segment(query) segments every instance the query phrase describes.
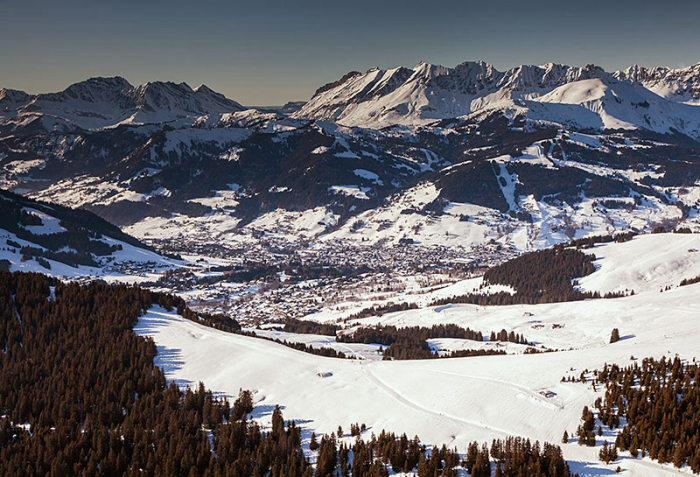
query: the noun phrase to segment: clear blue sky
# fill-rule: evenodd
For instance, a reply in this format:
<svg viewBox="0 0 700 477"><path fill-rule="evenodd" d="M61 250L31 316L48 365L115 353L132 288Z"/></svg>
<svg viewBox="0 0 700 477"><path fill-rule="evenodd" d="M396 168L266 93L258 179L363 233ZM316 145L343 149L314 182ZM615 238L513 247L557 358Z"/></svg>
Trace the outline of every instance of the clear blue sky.
<svg viewBox="0 0 700 477"><path fill-rule="evenodd" d="M700 62L700 0L618 1L483 0L478 2L462 0L438 2L407 0L303 1L204 1L0 0L0 86L35 92L59 91L71 84L92 76L122 75L134 85L153 80L185 81L193 87L203 83L246 105L278 105L290 100L307 100L318 87L352 70L363 71L371 67L413 66L422 60L450 67L467 60L485 60L503 71L519 64L542 64L550 61L574 65L594 63L612 71L634 64L677 67Z"/></svg>

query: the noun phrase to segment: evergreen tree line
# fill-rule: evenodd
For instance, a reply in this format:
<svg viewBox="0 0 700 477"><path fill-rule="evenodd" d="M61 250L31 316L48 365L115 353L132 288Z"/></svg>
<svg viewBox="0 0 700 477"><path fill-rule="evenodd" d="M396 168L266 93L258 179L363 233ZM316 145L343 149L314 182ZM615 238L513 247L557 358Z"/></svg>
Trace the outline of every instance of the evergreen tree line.
<svg viewBox="0 0 700 477"><path fill-rule="evenodd" d="M429 328L417 326L396 328L396 326L388 325L378 325L374 327L359 327L351 333L341 334L336 336L336 341L340 342L349 343L379 344L385 346L391 345L393 343L403 341L425 341L429 339L442 338L452 338L479 341L484 341L482 333L468 328L464 328L454 324L438 324Z"/></svg>
<svg viewBox="0 0 700 477"><path fill-rule="evenodd" d="M651 358L643 359L640 367L636 362L630 366L622 368L616 365L607 366L598 374L597 381L606 385L605 397L596 402L600 419L607 427L618 428L623 417L626 422L616 439L614 447L630 452L633 457L647 456L661 463L670 463L679 468L687 464L694 473L700 473L700 367L697 363L685 364L677 357L671 360L663 357L658 361ZM609 448L608 455L613 451Z"/></svg>
<svg viewBox="0 0 700 477"><path fill-rule="evenodd" d="M293 349L311 354L327 357L338 358L344 359L345 358L351 358L341 351L337 351L333 348L323 347L317 348L311 345L301 342L295 342L269 337L258 335L252 331L239 330L241 331L234 331L235 333L250 337L274 342Z"/></svg>
<svg viewBox="0 0 700 477"><path fill-rule="evenodd" d="M678 227L680 228L676 228L673 233L684 234L691 234L693 233L691 229L688 227Z"/></svg>
<svg viewBox="0 0 700 477"><path fill-rule="evenodd" d="M683 279L680 283L679 286L685 286L697 283L700 283L700 275L697 276L692 278L687 279Z"/></svg>
<svg viewBox="0 0 700 477"><path fill-rule="evenodd" d="M311 475L311 470L301 451L298 428L292 423L265 434L256 424L245 422L244 415L252 409L252 399L238 399L231 410L228 401L217 399L200 384L197 389L183 392L173 382L168 386L161 370L153 365L156 349L152 340L139 337L131 331L139 316L154 304L166 305L173 298L134 287L123 286L62 284L41 275L0 272L0 415L0 475L25 476L87 476L296 475ZM49 299L52 285L56 299Z"/></svg>
<svg viewBox="0 0 700 477"><path fill-rule="evenodd" d="M467 357L506 354L503 350L486 349L476 350L462 350L454 351L442 357L438 351L431 348L427 340L439 338L452 338L479 341L484 341L483 333L479 332L453 324L438 324L429 328L416 326L398 328L394 326L359 327L351 333L336 335L336 341L347 343L379 344L386 347L381 349L384 360L393 359L401 360L414 359L431 359L445 357ZM527 343L526 337L502 329L498 334L491 332L491 341L510 341L516 343Z"/></svg>
<svg viewBox="0 0 700 477"><path fill-rule="evenodd" d="M508 332L504 328L500 332L496 333L492 331L490 335L490 341L495 342L495 341L508 342L520 344L529 344L527 340L524 335L518 334L512 331Z"/></svg>
<svg viewBox="0 0 700 477"><path fill-rule="evenodd" d="M440 355L438 350L431 350L429 345L424 341L417 344L405 343L394 343L382 351L384 360L434 359L441 358L453 358L502 355L506 354L505 350L490 349L456 350L444 355Z"/></svg>
<svg viewBox="0 0 700 477"><path fill-rule="evenodd" d="M630 240L639 234L633 231L623 233L591 236L570 241L565 247L574 247L577 249L585 249L590 248L597 244L608 243L623 243Z"/></svg>
<svg viewBox="0 0 700 477"><path fill-rule="evenodd" d="M287 318L284 322L284 326L283 331L291 333L310 334L314 334L331 336L335 336L337 331L339 328L337 325L325 323L319 323L311 321L295 319L296 318Z"/></svg>
<svg viewBox="0 0 700 477"><path fill-rule="evenodd" d="M377 305L365 308L358 312L348 317L348 320L360 319L372 316L383 316L384 314L402 311L406 311L410 309L418 309L418 305L415 303L401 302L403 303L389 303L385 305Z"/></svg>
<svg viewBox="0 0 700 477"><path fill-rule="evenodd" d="M272 341L291 348L308 353L326 357L341 358L348 358L343 352L325 347L317 348L302 342L295 342L257 335L255 332L243 330L240 324L234 319L222 314L214 314L199 312L195 312L186 306L186 302L180 297L169 295L165 295L162 300L167 308L177 307L177 313L186 319L200 324L227 332L239 334L250 337ZM306 322L299 320L291 319L293 323L291 327L299 326L298 330L319 330L313 326L318 324L311 322ZM314 323L307 327L303 326L307 323ZM332 327L333 325L319 325Z"/></svg>
<svg viewBox="0 0 700 477"><path fill-rule="evenodd" d="M467 470L472 477L575 477L564 459L560 447L546 443L542 445L538 442L533 443L528 439L510 437L504 440L493 440L490 450L488 445L475 442L469 444L463 460L456 449L450 449L445 446L426 448L417 436L409 440L405 434L400 436L382 431L378 436L372 435L368 441L358 437L352 445L338 444L335 434L322 437L320 444L316 441L316 435L312 436L311 450L318 450L316 476L329 477L335 475L339 477L387 477L390 470L395 473L407 473L414 472L420 477L456 477L460 468Z"/></svg>
<svg viewBox="0 0 700 477"><path fill-rule="evenodd" d="M237 333L241 332L241 325L234 319L222 314L213 314L202 312L195 312L186 306L185 302L182 298L170 295L168 295L164 298L167 309L177 308L177 313L186 319L210 327L224 331L233 333Z"/></svg>
<svg viewBox="0 0 700 477"><path fill-rule="evenodd" d="M453 351L446 355L440 355L438 351L431 348L426 340L437 338L454 338L484 341L483 333L451 324L434 325L430 328L417 326L404 328L399 328L392 326L362 327L349 334L337 334L339 326L331 324L323 324L290 318L285 321L284 331L305 334L319 334L331 336L336 335L336 342L351 343L378 344L382 345L381 351L385 360L394 359L400 360L466 357L498 355L507 354L504 350L489 349L461 350ZM174 296L172 303L177 303L179 314L192 321L222 330L260 339L264 339L301 351L325 357L342 358L351 358L353 357L329 347L317 348L309 344L258 335L253 331L244 331L236 321L223 315L212 315L204 313L196 313L187 308L182 300ZM490 340L525 344L529 344L525 336L504 330L490 333ZM524 352L529 353L537 352L534 348L529 348Z"/></svg>
<svg viewBox="0 0 700 477"><path fill-rule="evenodd" d="M561 447L544 442L541 446L537 440L533 445L530 440L517 437L509 437L504 440L494 440L491 447L490 454L495 464L494 477L557 477L578 476L578 474L572 473L562 454ZM467 453L467 460L477 452L473 443ZM480 475L487 477L491 475L490 471L483 470ZM478 454L474 461L476 466L478 460ZM471 477L479 477L474 472ZM486 450L484 445L481 454Z"/></svg>
<svg viewBox="0 0 700 477"><path fill-rule="evenodd" d="M552 248L526 254L489 269L484 275L484 283L494 285L505 285L514 288L517 294L533 303L548 303L560 301L569 301L586 298L587 294L575 289L572 284L572 280L591 274L596 270L593 264L596 256L559 245Z"/></svg>

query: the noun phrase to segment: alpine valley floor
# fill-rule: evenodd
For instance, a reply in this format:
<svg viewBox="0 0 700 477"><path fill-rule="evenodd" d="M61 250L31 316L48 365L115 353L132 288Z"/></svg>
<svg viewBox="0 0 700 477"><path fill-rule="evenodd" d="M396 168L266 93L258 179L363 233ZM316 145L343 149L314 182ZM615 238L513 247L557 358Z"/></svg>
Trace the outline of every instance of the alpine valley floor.
<svg viewBox="0 0 700 477"><path fill-rule="evenodd" d="M465 453L469 441L518 436L560 444L565 429L573 437L584 406L591 406L605 388L591 385L592 371L612 362L625 366L644 357L680 357L691 362L700 357L700 304L697 300L700 284L678 286L681 280L700 276L700 235L660 234L640 236L626 243L598 245L587 251L597 254L596 272L580 281L581 288L605 292L620 288L636 290L634 296L552 304L489 307L466 305L421 308L360 320L365 324L380 322L400 326L454 323L484 332L504 328L525 334L531 342L561 351L537 354L512 354L496 356L406 361L325 358L297 351L270 341L222 332L184 319L161 308L153 308L139 321L136 332L153 338L158 346L158 362L169 378L183 384L202 382L216 392L235 397L240 388L254 390L256 419L267 426L275 404L283 408L285 416L301 425L306 450L312 433L335 433L339 424L348 430L351 423L366 423L366 435L384 429L421 438L425 444L447 445ZM677 469L622 452L619 460L607 466L597 456L603 441L614 442L615 435L608 428L595 447L580 447L574 438L561 446L574 472L590 476L613 475L618 464L630 476L690 475L689 469ZM579 377L583 371L589 379L587 383L562 382L562 377ZM341 350L372 352L361 345L337 344ZM609 345L611 329L620 329L621 341ZM308 319L323 320L323 311Z"/></svg>

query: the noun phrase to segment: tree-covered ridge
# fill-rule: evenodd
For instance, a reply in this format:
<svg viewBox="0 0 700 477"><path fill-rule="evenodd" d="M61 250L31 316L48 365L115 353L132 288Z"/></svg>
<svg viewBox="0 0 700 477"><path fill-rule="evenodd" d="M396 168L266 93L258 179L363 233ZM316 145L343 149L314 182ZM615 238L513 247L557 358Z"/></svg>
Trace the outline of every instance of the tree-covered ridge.
<svg viewBox="0 0 700 477"><path fill-rule="evenodd" d="M106 476L138 475L157 476L224 475L265 475L275 466L287 475L304 475L309 467L293 437L298 434L293 425L269 434L261 432L257 425L233 419L228 402L216 399L202 385L195 391L181 392L175 384L168 386L161 370L153 365L156 349L153 342L137 336L131 331L139 316L154 303L169 306L172 298L137 288L93 283L86 286L56 283L41 275L0 272L0 344L3 348L0 359L0 475L27 476L101 475ZM256 458L261 452L268 457L263 460Z"/></svg>
<svg viewBox="0 0 700 477"><path fill-rule="evenodd" d="M136 239L124 233L120 229L89 211L40 202L0 189L0 228L15 234L18 238L35 244L40 247L23 247L16 243L6 244L17 248L27 258L31 257L55 260L73 266L81 265L96 266L97 264L93 256L105 256L121 249L121 245L111 245L99 239L105 236L142 248L152 250ZM33 233L27 226L42 226L42 219L31 211L37 211L58 219L63 231L44 234Z"/></svg>
<svg viewBox="0 0 700 477"><path fill-rule="evenodd" d="M331 336L335 336L338 329L337 325L326 323L318 323L313 321L294 319L296 318L287 318L284 322L283 331L290 333L309 334L315 334Z"/></svg>
<svg viewBox="0 0 700 477"><path fill-rule="evenodd" d="M669 359L662 357L659 361L651 358L643 359L640 365L636 362L630 366L622 368L617 365L605 366L596 379L606 387L605 397L596 402L600 419L604 425L614 429L625 423L617 436L615 446L621 450L630 452L633 457L647 456L662 463L670 463L679 468L687 464L694 473L700 473L700 366L696 363L683 363L679 358Z"/></svg>
<svg viewBox="0 0 700 477"><path fill-rule="evenodd" d="M556 246L552 248L534 252L520 256L505 263L491 268L484 275L484 283L510 286L515 289L517 294L530 299L535 302L569 301L582 298L583 293L575 289L572 284L572 280L591 274L596 270L592 262L596 259L594 255L561 246Z"/></svg>
<svg viewBox="0 0 700 477"><path fill-rule="evenodd" d="M389 325L385 326L379 325L375 327L360 327L350 333L341 334L336 337L336 341L350 343L374 343L388 346L396 342L407 341L423 341L435 338L455 338L479 341L483 341L483 334L479 332L453 324L438 324L429 328L417 326L397 328L399 327Z"/></svg>
<svg viewBox="0 0 700 477"><path fill-rule="evenodd" d="M558 244L551 248L525 254L488 269L483 276L483 287L490 285L504 285L513 288L515 292L500 291L493 293L476 292L434 300L429 306L438 306L448 304L474 304L483 306L549 303L582 300L590 298L602 298L599 292L584 292L576 287L576 279L589 275L597 269L593 263L596 259L595 255L582 252L581 249L589 248L599 243L622 242L628 241L637 234L630 232L616 235L596 236L575 240L567 244ZM608 292L603 298L613 298L626 296L626 292Z"/></svg>

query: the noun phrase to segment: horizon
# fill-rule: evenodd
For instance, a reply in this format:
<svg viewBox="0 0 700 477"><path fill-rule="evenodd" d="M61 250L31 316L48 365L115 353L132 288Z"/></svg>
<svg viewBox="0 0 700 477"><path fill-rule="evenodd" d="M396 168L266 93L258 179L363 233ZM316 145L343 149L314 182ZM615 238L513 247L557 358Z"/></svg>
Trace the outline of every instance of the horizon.
<svg viewBox="0 0 700 477"><path fill-rule="evenodd" d="M118 9L81 0L70 0L59 4L45 0L8 1L0 2L0 42L10 46L0 51L0 87L36 93L61 91L70 85L92 77L122 76L135 86L151 81L185 82L190 85L203 84L244 105L279 106L291 101L308 101L316 89L343 76L347 71L417 65L421 59L432 64L457 65L470 58L488 61L501 72L522 64L540 65L550 62L575 66L595 64L610 72L635 65L675 68L698 64L696 45L700 44L700 32L694 20L700 16L700 3L674 2L683 9L657 7L649 2L591 0L584 5L562 5L552 0L539 0L526 4L511 0L484 5L450 0L428 8L418 0L375 2L360 0L351 7L310 0L289 4L276 0L260 5L246 0L224 5L208 0L195 5L180 0L143 2L125 0Z"/></svg>
<svg viewBox="0 0 700 477"><path fill-rule="evenodd" d="M105 76L97 75L93 75L70 83L59 89L48 91L32 91L20 88L11 88L0 84L0 89L9 89L22 91L32 95L58 93L63 91L72 85L93 79L100 78L113 78L118 77L124 79L133 87L137 87L145 84L158 82L165 83L184 84L194 90L202 86L209 88L215 92L222 94L228 98L237 102L247 108L268 108L281 107L289 103L306 102L312 98L313 94L305 99L289 99L280 103L270 104L248 104L226 94L203 82L197 83L195 87L190 82L170 79L154 79L143 82L134 82L122 75ZM423 63L452 69L461 64L469 62L477 62L481 61L495 67L497 71L502 73L521 66L528 66L543 67L550 63L556 64L568 67L584 67L590 65L601 66L595 63L576 65L561 63L551 62L539 64L528 64L524 63L515 65L505 69L499 68L487 61L483 60L467 60L450 66L421 60L414 67L410 67L405 65L398 65L387 67L373 66L364 71L358 70L348 69L347 72L356 71L360 71L361 74L365 74L373 69L388 70L400 67L414 68ZM685 65L680 65L675 67L666 65L649 65L631 64L621 68L617 68L612 70L603 68L606 72L611 73L618 71L623 71L632 66L637 66L650 68L657 67L663 67L671 69L679 69L688 68L700 64L700 60L698 62ZM330 81L316 86L314 90L319 88L335 80Z"/></svg>

